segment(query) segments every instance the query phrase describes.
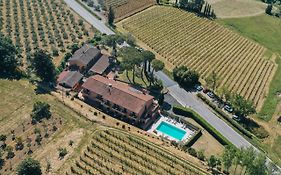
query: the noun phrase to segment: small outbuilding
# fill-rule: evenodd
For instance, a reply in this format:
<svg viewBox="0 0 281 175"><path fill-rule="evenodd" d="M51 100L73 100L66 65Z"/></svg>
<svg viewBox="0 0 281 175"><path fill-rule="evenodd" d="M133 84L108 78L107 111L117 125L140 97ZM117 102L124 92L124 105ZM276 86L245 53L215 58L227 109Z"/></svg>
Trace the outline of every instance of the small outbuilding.
<svg viewBox="0 0 281 175"><path fill-rule="evenodd" d="M59 85L63 87L68 89L75 90L79 85L83 77L83 76L79 71L75 71L65 70L67 71L63 71L59 76L57 80L58 85Z"/></svg>
<svg viewBox="0 0 281 175"><path fill-rule="evenodd" d="M85 44L85 45L76 51L73 55L68 61L70 69L74 70L78 70L81 72L88 71L89 68L93 66L93 65L101 56L101 50L96 47L93 46L88 44Z"/></svg>
<svg viewBox="0 0 281 175"><path fill-rule="evenodd" d="M109 68L111 64L112 60L113 59L109 57L111 56L105 55L101 55L103 56L99 59L97 61L90 69L90 73L92 74L96 74L103 75Z"/></svg>

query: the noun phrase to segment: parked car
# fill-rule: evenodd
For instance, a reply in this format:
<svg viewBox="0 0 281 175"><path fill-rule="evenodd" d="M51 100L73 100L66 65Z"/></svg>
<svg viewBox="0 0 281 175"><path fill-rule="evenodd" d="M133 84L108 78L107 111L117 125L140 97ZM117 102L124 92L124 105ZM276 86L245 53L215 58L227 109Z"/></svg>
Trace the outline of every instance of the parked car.
<svg viewBox="0 0 281 175"><path fill-rule="evenodd" d="M242 120L241 119L240 117L236 115L232 115L232 119L238 121L238 122Z"/></svg>
<svg viewBox="0 0 281 175"><path fill-rule="evenodd" d="M212 92L208 92L207 94L210 98L214 98L215 96Z"/></svg>
<svg viewBox="0 0 281 175"><path fill-rule="evenodd" d="M225 105L224 107L224 111L225 110L230 113L234 112L233 111L233 108L231 106L227 105Z"/></svg>
<svg viewBox="0 0 281 175"><path fill-rule="evenodd" d="M199 85L195 85L195 89L198 91L202 91L203 89L203 87Z"/></svg>
<svg viewBox="0 0 281 175"><path fill-rule="evenodd" d="M218 101L217 104L217 105L219 108L223 108L224 107L224 103Z"/></svg>
<svg viewBox="0 0 281 175"><path fill-rule="evenodd" d="M205 93L205 94L209 92L209 90L205 88L203 89L203 93Z"/></svg>

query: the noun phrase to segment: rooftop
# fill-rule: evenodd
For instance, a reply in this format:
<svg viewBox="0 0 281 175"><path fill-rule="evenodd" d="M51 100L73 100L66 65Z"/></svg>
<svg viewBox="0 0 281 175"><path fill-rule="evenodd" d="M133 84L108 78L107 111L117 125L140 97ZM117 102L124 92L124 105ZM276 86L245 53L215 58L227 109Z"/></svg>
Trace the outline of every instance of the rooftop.
<svg viewBox="0 0 281 175"><path fill-rule="evenodd" d="M110 101L115 104L125 108L137 114L144 108L147 102L153 99L153 96L144 93L140 90L137 89L133 87L128 84L124 83L114 80L103 77L99 75L95 75L87 79L87 81L83 84L83 88L87 89L92 92L96 93L100 95L105 99Z"/></svg>
<svg viewBox="0 0 281 175"><path fill-rule="evenodd" d="M88 44L85 44L84 46L77 50L69 60L70 61L76 61L74 60L80 61L84 64L86 65L94 58L98 55L101 54L101 51L97 48Z"/></svg>
<svg viewBox="0 0 281 175"><path fill-rule="evenodd" d="M109 66L110 64L110 59L108 55L103 55L92 67L90 70L92 72L100 74L103 74Z"/></svg>
<svg viewBox="0 0 281 175"><path fill-rule="evenodd" d="M63 71L59 76L58 80L57 80L60 85L70 88L73 88L83 77L83 76L80 72L76 71Z"/></svg>

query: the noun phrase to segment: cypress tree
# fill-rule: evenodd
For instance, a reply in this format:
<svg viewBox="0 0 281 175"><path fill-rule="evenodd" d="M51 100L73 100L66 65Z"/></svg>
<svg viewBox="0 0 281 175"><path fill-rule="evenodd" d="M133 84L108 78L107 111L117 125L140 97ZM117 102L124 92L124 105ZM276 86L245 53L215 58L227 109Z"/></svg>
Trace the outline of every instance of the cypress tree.
<svg viewBox="0 0 281 175"><path fill-rule="evenodd" d="M114 22L115 16L115 14L113 8L110 6L108 14L108 24L112 26Z"/></svg>
<svg viewBox="0 0 281 175"><path fill-rule="evenodd" d="M204 16L206 16L207 8L207 2L204 7L204 13L203 11Z"/></svg>

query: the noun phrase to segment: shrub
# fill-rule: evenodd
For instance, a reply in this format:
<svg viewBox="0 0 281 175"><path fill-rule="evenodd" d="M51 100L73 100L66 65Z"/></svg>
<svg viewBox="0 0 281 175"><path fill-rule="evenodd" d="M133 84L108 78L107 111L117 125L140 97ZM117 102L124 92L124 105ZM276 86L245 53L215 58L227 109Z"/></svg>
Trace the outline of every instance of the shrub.
<svg viewBox="0 0 281 175"><path fill-rule="evenodd" d="M281 122L281 115L277 120L280 124Z"/></svg>
<svg viewBox="0 0 281 175"><path fill-rule="evenodd" d="M60 148L58 149L59 153L59 157L62 158L66 157L64 156L67 155L68 152L66 148Z"/></svg>
<svg viewBox="0 0 281 175"><path fill-rule="evenodd" d="M39 145L41 145L42 138L41 135L36 135L35 142Z"/></svg>
<svg viewBox="0 0 281 175"><path fill-rule="evenodd" d="M178 142L173 140L172 142L171 140L171 144L176 147L178 147Z"/></svg>
<svg viewBox="0 0 281 175"><path fill-rule="evenodd" d="M31 158L26 158L26 159L22 161L20 165L18 166L17 170L17 174L20 175L28 175L26 174L35 175L40 175L42 174L41 167L39 161L35 160Z"/></svg>
<svg viewBox="0 0 281 175"><path fill-rule="evenodd" d="M94 112L94 115L97 116L97 112Z"/></svg>
<svg viewBox="0 0 281 175"><path fill-rule="evenodd" d="M191 109L182 107L180 106L173 106L173 112L176 114L192 118L193 119L209 132L209 133L223 145L231 145L231 143L220 133L207 122L201 116Z"/></svg>
<svg viewBox="0 0 281 175"><path fill-rule="evenodd" d="M188 151L189 154L195 157L197 157L197 153L195 149L193 148L189 148Z"/></svg>
<svg viewBox="0 0 281 175"><path fill-rule="evenodd" d="M269 135L269 133L263 128L265 127L260 126L262 127L259 127L252 129L252 131L258 138L263 139L268 137Z"/></svg>
<svg viewBox="0 0 281 175"><path fill-rule="evenodd" d="M36 121L40 121L45 118L48 119L51 117L50 105L44 102L36 102L33 106L32 114L31 115L32 119Z"/></svg>
<svg viewBox="0 0 281 175"><path fill-rule="evenodd" d="M69 144L71 147L74 143L74 141L72 140L71 141L70 139Z"/></svg>
<svg viewBox="0 0 281 175"><path fill-rule="evenodd" d="M205 157L204 152L205 151L201 150L197 152L197 155L198 159L203 160L201 161L205 161Z"/></svg>

